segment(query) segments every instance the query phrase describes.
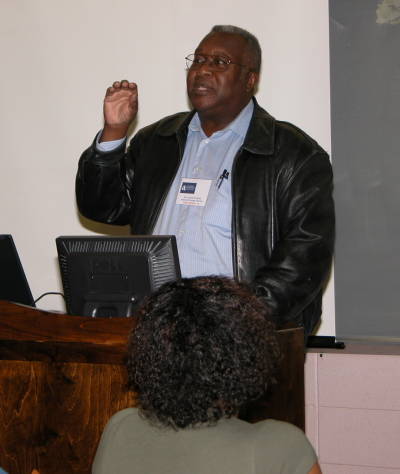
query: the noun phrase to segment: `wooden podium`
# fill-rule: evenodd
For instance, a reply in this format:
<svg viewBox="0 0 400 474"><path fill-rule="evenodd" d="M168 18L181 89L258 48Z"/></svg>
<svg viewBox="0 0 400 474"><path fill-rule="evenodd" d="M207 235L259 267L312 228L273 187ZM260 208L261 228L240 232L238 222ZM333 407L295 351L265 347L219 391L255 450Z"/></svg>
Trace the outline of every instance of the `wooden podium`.
<svg viewBox="0 0 400 474"><path fill-rule="evenodd" d="M33 468L39 469L41 474L90 474L92 462L101 433L108 419L117 411L130 406L135 406L135 394L126 390L126 374L124 364L128 334L134 324L134 319L126 318L103 319L55 314L0 300L0 466L11 474L30 474ZM301 329L286 329L278 332L284 356L279 376L279 384L262 400L247 408L240 417L252 422L270 417L291 422L304 429L304 360L303 333Z"/></svg>

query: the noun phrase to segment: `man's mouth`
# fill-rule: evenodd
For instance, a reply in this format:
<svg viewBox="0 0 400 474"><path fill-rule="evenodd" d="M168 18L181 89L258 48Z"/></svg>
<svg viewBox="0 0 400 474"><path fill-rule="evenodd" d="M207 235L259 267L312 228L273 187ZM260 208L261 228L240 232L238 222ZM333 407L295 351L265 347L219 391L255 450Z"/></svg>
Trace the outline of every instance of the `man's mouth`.
<svg viewBox="0 0 400 474"><path fill-rule="evenodd" d="M193 93L198 94L205 94L209 93L213 91L213 88L210 86L206 84L200 83L196 83L198 84L194 84L191 90Z"/></svg>

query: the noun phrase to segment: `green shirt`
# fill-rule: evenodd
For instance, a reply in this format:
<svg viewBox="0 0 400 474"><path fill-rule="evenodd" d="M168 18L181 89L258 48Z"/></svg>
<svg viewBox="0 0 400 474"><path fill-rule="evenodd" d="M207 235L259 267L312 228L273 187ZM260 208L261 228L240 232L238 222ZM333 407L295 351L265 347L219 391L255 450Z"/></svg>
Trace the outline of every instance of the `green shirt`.
<svg viewBox="0 0 400 474"><path fill-rule="evenodd" d="M215 426L181 430L177 431L153 426L139 415L137 409L129 408L116 413L109 421L102 435L92 468L92 474L126 474L130 473L155 474L307 474L316 461L315 452L302 431L291 424L274 420L266 420L253 425L235 418L220 420Z"/></svg>

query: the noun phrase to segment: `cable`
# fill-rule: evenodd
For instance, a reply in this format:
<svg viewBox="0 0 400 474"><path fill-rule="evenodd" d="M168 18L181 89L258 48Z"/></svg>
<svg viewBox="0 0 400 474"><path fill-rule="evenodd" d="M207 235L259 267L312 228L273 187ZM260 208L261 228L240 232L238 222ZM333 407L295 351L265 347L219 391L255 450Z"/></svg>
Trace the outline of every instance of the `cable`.
<svg viewBox="0 0 400 474"><path fill-rule="evenodd" d="M65 297L63 293L59 292L45 292L34 301L35 303L35 304L41 299L45 296L50 295L58 295L63 297L63 298L65 302Z"/></svg>

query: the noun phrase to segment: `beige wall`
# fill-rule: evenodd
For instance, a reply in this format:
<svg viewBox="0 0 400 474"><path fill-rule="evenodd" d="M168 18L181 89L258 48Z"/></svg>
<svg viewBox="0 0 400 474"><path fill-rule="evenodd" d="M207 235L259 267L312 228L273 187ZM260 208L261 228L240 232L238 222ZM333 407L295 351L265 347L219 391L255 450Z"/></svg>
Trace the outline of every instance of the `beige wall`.
<svg viewBox="0 0 400 474"><path fill-rule="evenodd" d="M138 2L134 0L2 0L0 22L1 77L0 100L2 113L1 140L2 144L0 186L1 226L0 233L12 233L35 298L47 291L61 291L54 239L59 235L88 234L94 231L78 218L74 198L74 180L77 161L82 150L89 144L102 122L102 99L105 89L113 80L127 78L138 83L140 94L139 128L167 114L186 109L184 56L194 50L198 42L214 23L235 24L248 29L258 36L264 52L264 63L258 99L261 105L278 118L290 121L303 128L330 151L328 0L246 0L204 0L200 3L187 0L171 0ZM331 283L324 299L324 317L321 333L330 334L334 332L333 287ZM46 309L63 309L62 301L56 297L46 297L37 305Z"/></svg>

